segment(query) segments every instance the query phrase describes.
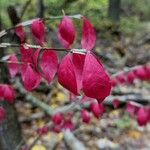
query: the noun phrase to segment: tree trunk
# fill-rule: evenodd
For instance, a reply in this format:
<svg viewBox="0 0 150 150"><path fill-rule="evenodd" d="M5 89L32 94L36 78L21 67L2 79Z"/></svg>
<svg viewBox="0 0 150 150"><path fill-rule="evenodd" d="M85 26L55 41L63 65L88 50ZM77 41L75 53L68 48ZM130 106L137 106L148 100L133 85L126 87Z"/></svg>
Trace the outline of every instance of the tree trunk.
<svg viewBox="0 0 150 150"><path fill-rule="evenodd" d="M15 150L18 145L22 139L21 134L21 129L18 122L16 112L12 103L11 105L4 101L5 102L0 101L0 106L1 106L5 109L6 113L6 116L3 122L0 123L0 150ZM0 83L8 83L8 76L6 76L7 74L6 65L2 64L0 64ZM0 60L4 55L4 49L1 48L0 51ZM2 28L1 17L0 20L0 31ZM0 39L0 44L2 41L2 39Z"/></svg>
<svg viewBox="0 0 150 150"><path fill-rule="evenodd" d="M111 20L119 22L117 21L120 21L120 10L121 0L109 0L108 14L108 16Z"/></svg>
<svg viewBox="0 0 150 150"><path fill-rule="evenodd" d="M45 17L44 16L44 1L42 0L36 0L36 17L41 18Z"/></svg>

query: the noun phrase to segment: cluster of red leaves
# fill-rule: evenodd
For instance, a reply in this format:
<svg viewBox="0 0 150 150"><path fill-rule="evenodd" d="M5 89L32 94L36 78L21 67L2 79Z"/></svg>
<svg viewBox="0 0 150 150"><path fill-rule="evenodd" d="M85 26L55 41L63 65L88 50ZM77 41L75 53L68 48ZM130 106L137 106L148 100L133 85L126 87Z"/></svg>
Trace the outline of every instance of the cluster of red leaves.
<svg viewBox="0 0 150 150"><path fill-rule="evenodd" d="M137 105L137 103L133 102L127 102L126 107L127 110L130 115L136 118L138 125L141 126L146 125L149 121L150 123L150 107Z"/></svg>
<svg viewBox="0 0 150 150"><path fill-rule="evenodd" d="M20 39L21 43L20 50L22 66L21 64L19 67L17 63L9 63L8 67L11 77L13 77L19 72L21 75L24 86L26 90L30 91L36 88L40 84L42 76L49 84L52 81L57 71L58 76L58 80L60 84L74 94L78 96L82 90L86 96L94 98L100 101L104 100L110 93L111 85L109 77L102 65L102 64L91 51L95 44L96 38L95 32L92 26L88 20L84 17L83 17L81 44L81 48L86 50L86 54L75 53L69 52L61 61L58 66L58 59L56 53L51 49L47 50L43 50L39 49L35 50L28 48L24 45L25 39L25 34L21 26L16 27L16 34ZM70 48L74 41L75 40L76 32L72 19L68 16L64 16L58 26L58 30L57 35L59 40L63 47L67 49ZM42 46L44 42L45 31L45 27L43 21L39 19L35 19L31 25L31 31L36 42ZM9 57L9 61L15 62L18 60L14 54Z"/></svg>
<svg viewBox="0 0 150 150"><path fill-rule="evenodd" d="M59 113L55 113L51 118L51 120L53 123L52 131L56 132L57 133L61 132L63 130L72 130L70 131L74 130L74 126L75 126L73 122L73 112L68 112L70 113L65 114L58 112ZM103 103L93 102L90 105L89 110L83 109L82 108L80 112L80 116L82 120L82 122L83 122L87 124L90 122L91 114L96 118L99 119L102 115L104 112L104 106L101 104ZM47 126L45 126L41 128L38 128L37 133L43 135L47 134L49 129Z"/></svg>
<svg viewBox="0 0 150 150"><path fill-rule="evenodd" d="M127 102L126 103L126 109L129 114L130 115L135 118L136 118L136 120L139 126L143 126L147 124L149 121L150 123L150 107L148 106L143 106L138 104L138 103L130 101L129 101ZM117 98L116 97L113 101L113 104L114 108L118 108L120 104L120 100Z"/></svg>
<svg viewBox="0 0 150 150"><path fill-rule="evenodd" d="M111 79L111 83L113 87L115 87L119 84L133 84L136 79L143 81L150 80L150 65L144 65L142 66L136 67L136 68L128 72L122 72L118 74L114 77Z"/></svg>

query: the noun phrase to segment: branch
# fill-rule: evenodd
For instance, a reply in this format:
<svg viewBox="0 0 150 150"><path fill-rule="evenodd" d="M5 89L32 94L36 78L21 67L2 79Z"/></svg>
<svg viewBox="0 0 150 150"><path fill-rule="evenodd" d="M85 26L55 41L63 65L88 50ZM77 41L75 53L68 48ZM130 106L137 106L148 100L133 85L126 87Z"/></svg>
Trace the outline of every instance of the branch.
<svg viewBox="0 0 150 150"><path fill-rule="evenodd" d="M67 144L70 148L72 150L86 150L87 148L83 145L84 144L80 142L74 135L71 131L67 130L62 132L64 133L64 139Z"/></svg>
<svg viewBox="0 0 150 150"><path fill-rule="evenodd" d="M25 43L22 45L14 43L10 44L12 43L0 43L0 48L16 47L24 46L24 47L36 49L48 50L63 51L75 53L82 54L86 54L87 53L86 49L71 49L59 48L55 48L43 46L43 47L39 45L33 45Z"/></svg>
<svg viewBox="0 0 150 150"><path fill-rule="evenodd" d="M144 65L139 65L129 68L127 68L127 67L123 69L123 70L116 73L112 75L111 74L111 78L113 78L120 74L121 73L128 73L128 72L138 68L138 67L142 67ZM148 63L146 64L145 65L145 66L150 64Z"/></svg>
<svg viewBox="0 0 150 150"><path fill-rule="evenodd" d="M1 31L0 34L0 38L5 35L10 31L14 29L18 26L20 26L20 25L25 27L26 26L31 25L34 20L39 18L36 18L26 21L20 23L15 26L9 28ZM41 18L38 19L45 21L53 19L60 19L65 16L49 16L51 17ZM70 18L79 19L83 18L82 17L82 15L81 14L78 14L74 15L69 15Z"/></svg>
<svg viewBox="0 0 150 150"><path fill-rule="evenodd" d="M21 94L25 96L25 100L26 100L31 103L35 105L43 110L44 110L45 113L50 116L53 114L53 110L46 104L42 102L42 101L35 97L30 93L25 90L19 81L16 81L15 87L16 87Z"/></svg>

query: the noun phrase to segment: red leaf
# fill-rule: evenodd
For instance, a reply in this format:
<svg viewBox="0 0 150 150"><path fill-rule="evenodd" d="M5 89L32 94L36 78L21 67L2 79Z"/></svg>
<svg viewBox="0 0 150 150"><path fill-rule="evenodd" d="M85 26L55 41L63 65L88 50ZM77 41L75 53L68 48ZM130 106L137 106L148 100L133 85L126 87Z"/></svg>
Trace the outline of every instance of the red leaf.
<svg viewBox="0 0 150 150"><path fill-rule="evenodd" d="M55 125L55 127L54 125L52 129L53 131L53 132L57 133L61 132L61 130L62 126L60 125Z"/></svg>
<svg viewBox="0 0 150 150"><path fill-rule="evenodd" d="M143 107L139 108L139 109L137 113L137 121L140 127L141 126L146 125L149 120L149 113L147 109Z"/></svg>
<svg viewBox="0 0 150 150"><path fill-rule="evenodd" d="M61 124L63 120L63 116L62 113L57 113L52 116L52 120L55 125L60 125Z"/></svg>
<svg viewBox="0 0 150 150"><path fill-rule="evenodd" d="M74 67L76 78L78 91L79 93L82 88L82 76L84 64L85 59L85 55L73 53L72 62L73 60Z"/></svg>
<svg viewBox="0 0 150 150"><path fill-rule="evenodd" d="M99 103L100 113L103 114L104 113L105 109L102 103Z"/></svg>
<svg viewBox="0 0 150 150"><path fill-rule="evenodd" d="M12 103L14 99L14 92L13 88L9 85L5 84L0 84L0 99L3 99L10 103Z"/></svg>
<svg viewBox="0 0 150 150"><path fill-rule="evenodd" d="M99 118L102 114L98 103L93 102L93 103L90 104L90 109L94 116L98 119L99 119Z"/></svg>
<svg viewBox="0 0 150 150"><path fill-rule="evenodd" d="M116 76L117 82L118 80L121 84L125 84L126 82L126 77L123 71L121 74L120 72L120 74Z"/></svg>
<svg viewBox="0 0 150 150"><path fill-rule="evenodd" d="M31 66L32 65L26 64L28 65L23 65L22 67L21 74L23 83L26 90L30 91L36 88L40 83L41 79L40 75L36 72L35 72Z"/></svg>
<svg viewBox="0 0 150 150"><path fill-rule="evenodd" d="M150 80L150 65L147 65L145 68L147 76L147 78L145 79Z"/></svg>
<svg viewBox="0 0 150 150"><path fill-rule="evenodd" d="M40 135L46 135L48 133L49 129L47 126L43 126L43 127L37 129L37 133Z"/></svg>
<svg viewBox="0 0 150 150"><path fill-rule="evenodd" d="M130 101L126 103L126 108L128 113L132 116L134 116L138 108L137 109L137 105L136 107L133 102Z"/></svg>
<svg viewBox="0 0 150 150"><path fill-rule="evenodd" d="M13 54L14 55L10 55L8 59L8 61L15 62L13 63L8 63L8 68L11 78L14 78L19 71L19 64L17 64L18 61L16 56Z"/></svg>
<svg viewBox="0 0 150 150"><path fill-rule="evenodd" d="M58 80L61 85L76 95L78 94L77 89L77 83L75 73L73 64L72 60L72 56L69 52L62 60L59 67L58 72Z"/></svg>
<svg viewBox="0 0 150 150"><path fill-rule="evenodd" d="M63 126L61 127L65 130L70 130L71 132L74 128L74 125L72 121L73 120L65 120Z"/></svg>
<svg viewBox="0 0 150 150"><path fill-rule="evenodd" d="M58 31L57 35L59 40L63 46L67 49L67 48L71 48L69 47L73 44L75 37L75 28L72 21L68 16L64 16L61 21L58 27Z"/></svg>
<svg viewBox="0 0 150 150"><path fill-rule="evenodd" d="M103 100L110 94L111 86L110 79L102 65L100 61L99 61L90 53L89 52L86 56L85 61L83 73L83 90L86 96L94 98L99 100Z"/></svg>
<svg viewBox="0 0 150 150"><path fill-rule="evenodd" d="M4 120L6 111L5 110L4 108L0 106L0 123Z"/></svg>
<svg viewBox="0 0 150 150"><path fill-rule="evenodd" d="M2 84L0 84L0 101L4 99L4 93Z"/></svg>
<svg viewBox="0 0 150 150"><path fill-rule="evenodd" d="M38 65L38 59L41 49L38 49L34 52L33 57L33 63L36 70L39 70Z"/></svg>
<svg viewBox="0 0 150 150"><path fill-rule="evenodd" d="M85 123L89 123L90 121L90 116L88 111L84 109L82 109L80 113L81 113L81 117L83 122Z"/></svg>
<svg viewBox="0 0 150 150"><path fill-rule="evenodd" d="M45 50L42 55L41 59L40 60L40 66L42 73L43 76L48 82L49 83L52 81L57 71L58 65L58 61L56 53L52 50Z"/></svg>
<svg viewBox="0 0 150 150"><path fill-rule="evenodd" d="M4 88L4 99L9 103L13 103L14 99L14 91L12 87L8 85L5 85Z"/></svg>
<svg viewBox="0 0 150 150"><path fill-rule="evenodd" d="M45 27L43 21L39 19L36 19L32 22L31 27L31 31L34 37L38 44L42 45L44 41L45 31Z"/></svg>
<svg viewBox="0 0 150 150"><path fill-rule="evenodd" d="M96 40L96 35L94 29L89 21L84 17L83 16L83 21L82 34L81 45L83 49L92 50L93 46L94 47Z"/></svg>
<svg viewBox="0 0 150 150"><path fill-rule="evenodd" d="M32 60L33 53L33 49L29 48L25 48L23 45L20 50L21 56L21 61L27 63L33 63L33 58Z"/></svg>
<svg viewBox="0 0 150 150"><path fill-rule="evenodd" d="M138 79L142 80L146 80L147 76L147 74L145 69L142 65L140 68L139 66L136 70L135 68L135 75L136 75Z"/></svg>
<svg viewBox="0 0 150 150"><path fill-rule="evenodd" d="M117 85L117 80L118 79L115 78L111 79L111 85L112 87L116 87Z"/></svg>
<svg viewBox="0 0 150 150"><path fill-rule="evenodd" d="M127 78L129 84L133 84L134 80L136 77L134 71L130 71L129 73L128 71Z"/></svg>
<svg viewBox="0 0 150 150"><path fill-rule="evenodd" d="M25 34L22 26L20 25L15 27L15 31L16 35L20 38L20 42L23 43L24 43L25 39Z"/></svg>

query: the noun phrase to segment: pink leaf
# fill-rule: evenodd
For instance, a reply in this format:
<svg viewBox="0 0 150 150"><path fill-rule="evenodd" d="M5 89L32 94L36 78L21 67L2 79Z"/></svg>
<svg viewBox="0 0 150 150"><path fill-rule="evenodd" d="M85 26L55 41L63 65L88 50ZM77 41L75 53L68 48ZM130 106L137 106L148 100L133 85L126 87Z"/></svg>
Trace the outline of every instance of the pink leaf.
<svg viewBox="0 0 150 150"><path fill-rule="evenodd" d="M13 103L14 99L14 94L15 96L13 88L9 85L4 85L4 99L9 103Z"/></svg>
<svg viewBox="0 0 150 150"><path fill-rule="evenodd" d="M90 121L90 116L88 111L84 109L82 109L80 113L81 113L81 117L83 122L85 123L89 123Z"/></svg>
<svg viewBox="0 0 150 150"><path fill-rule="evenodd" d="M72 21L68 16L64 16L61 21L58 27L58 31L57 35L59 40L63 46L67 49L67 48L71 48L69 47L73 44L75 37L75 28Z"/></svg>
<svg viewBox="0 0 150 150"><path fill-rule="evenodd" d="M4 108L0 106L0 123L4 120L6 112Z"/></svg>
<svg viewBox="0 0 150 150"><path fill-rule="evenodd" d="M20 50L21 56L21 61L27 63L32 63L33 61L32 57L33 55L33 49L29 48L25 48L23 45Z"/></svg>
<svg viewBox="0 0 150 150"><path fill-rule="evenodd" d="M93 103L90 104L90 109L94 116L98 119L99 119L99 118L102 114L98 103L93 102Z"/></svg>
<svg viewBox="0 0 150 150"><path fill-rule="evenodd" d="M4 99L4 92L2 84L0 84L0 101Z"/></svg>
<svg viewBox="0 0 150 150"><path fill-rule="evenodd" d="M137 110L137 106L135 106L133 102L130 101L126 103L126 108L128 113L132 116L134 116Z"/></svg>
<svg viewBox="0 0 150 150"><path fill-rule="evenodd" d="M94 29L89 21L84 17L83 16L83 21L82 34L81 45L83 49L92 50L93 46L94 47L96 40L96 35Z"/></svg>
<svg viewBox="0 0 150 150"><path fill-rule="evenodd" d="M85 55L73 53L72 62L73 60L74 67L76 78L78 91L79 93L82 88L82 76L84 64L85 59Z"/></svg>
<svg viewBox="0 0 150 150"><path fill-rule="evenodd" d="M42 45L44 41L45 31L45 27L43 21L39 19L36 19L32 22L31 27L31 31L34 37L38 44Z"/></svg>
<svg viewBox="0 0 150 150"><path fill-rule="evenodd" d="M100 113L103 114L105 110L104 105L101 103L99 103Z"/></svg>
<svg viewBox="0 0 150 150"><path fill-rule="evenodd" d="M117 85L117 79L116 78L112 78L111 81L111 85L112 87L116 87Z"/></svg>
<svg viewBox="0 0 150 150"><path fill-rule="evenodd" d="M149 80L150 80L150 65L147 65L145 68L147 76L146 79Z"/></svg>
<svg viewBox="0 0 150 150"><path fill-rule="evenodd" d="M56 53L52 50L45 50L42 55L41 58L40 62L40 66L42 73L43 76L48 82L49 83L52 81L57 71L58 65L58 61Z"/></svg>
<svg viewBox="0 0 150 150"><path fill-rule="evenodd" d="M89 52L86 56L85 61L83 73L83 92L84 92L86 96L97 99L101 101L105 99L110 93L111 87L110 79L102 65L100 61L99 61L90 53Z"/></svg>
<svg viewBox="0 0 150 150"><path fill-rule="evenodd" d="M129 71L127 75L127 79L129 84L133 84L134 80L136 77L134 71Z"/></svg>
<svg viewBox="0 0 150 150"><path fill-rule="evenodd" d="M8 61L13 62L15 63L8 63L8 68L11 78L14 78L19 71L19 64L17 64L18 61L16 56L14 54L9 56Z"/></svg>
<svg viewBox="0 0 150 150"><path fill-rule="evenodd" d="M146 108L142 107L140 108L139 109L137 113L137 121L140 127L141 126L146 125L149 120L149 115L148 117L149 113L148 110Z"/></svg>
<svg viewBox="0 0 150 150"><path fill-rule="evenodd" d="M72 131L74 129L74 125L72 121L73 120L68 119L70 120L65 120L63 126L61 127L65 130L69 130Z"/></svg>
<svg viewBox="0 0 150 150"><path fill-rule="evenodd" d="M145 69L142 65L140 68L139 66L136 70L135 68L135 74L137 77L139 79L143 81L144 80L146 80L147 76L147 74Z"/></svg>
<svg viewBox="0 0 150 150"><path fill-rule="evenodd" d="M121 84L125 84L127 79L126 78L125 74L123 73L125 72L122 72L116 76L117 81L121 83Z"/></svg>
<svg viewBox="0 0 150 150"><path fill-rule="evenodd" d="M69 52L62 60L59 67L58 72L58 80L61 85L76 95L78 94L77 89L77 83L75 74L74 69L73 63L72 60L72 56Z"/></svg>
<svg viewBox="0 0 150 150"><path fill-rule="evenodd" d="M40 83L41 79L40 75L36 72L35 72L31 66L32 65L26 64L28 65L23 65L22 67L21 74L23 83L26 90L30 91L36 88Z"/></svg>
<svg viewBox="0 0 150 150"><path fill-rule="evenodd" d="M20 38L20 42L23 43L24 43L25 39L25 34L22 26L20 25L15 27L15 31L16 35Z"/></svg>

